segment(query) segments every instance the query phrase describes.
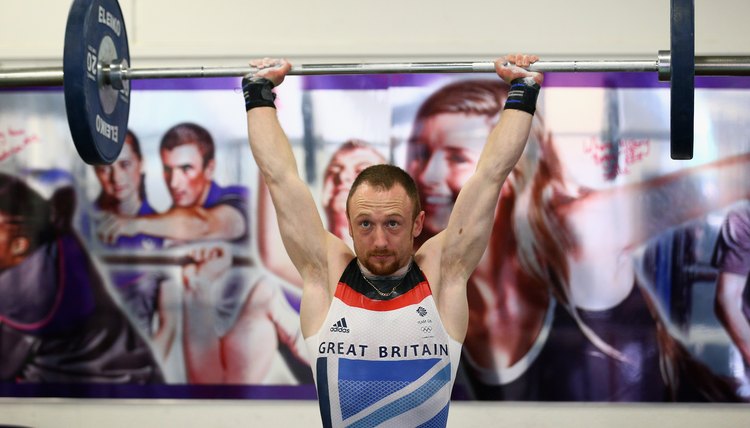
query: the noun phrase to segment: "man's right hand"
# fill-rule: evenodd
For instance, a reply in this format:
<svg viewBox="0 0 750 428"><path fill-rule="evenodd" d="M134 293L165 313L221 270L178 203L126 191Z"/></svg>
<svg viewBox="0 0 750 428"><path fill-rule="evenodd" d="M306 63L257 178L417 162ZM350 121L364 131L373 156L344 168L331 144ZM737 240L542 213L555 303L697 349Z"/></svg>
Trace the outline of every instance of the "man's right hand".
<svg viewBox="0 0 750 428"><path fill-rule="evenodd" d="M518 78L531 78L537 84L541 86L544 79L543 73L537 72L533 72L525 69L539 59L536 55L512 54L497 59L494 64L497 74L504 80L509 83Z"/></svg>
<svg viewBox="0 0 750 428"><path fill-rule="evenodd" d="M283 59L264 58L250 61L250 66L257 69L251 77L265 78L271 81L275 87L282 83L285 77L290 70L292 66L287 60Z"/></svg>

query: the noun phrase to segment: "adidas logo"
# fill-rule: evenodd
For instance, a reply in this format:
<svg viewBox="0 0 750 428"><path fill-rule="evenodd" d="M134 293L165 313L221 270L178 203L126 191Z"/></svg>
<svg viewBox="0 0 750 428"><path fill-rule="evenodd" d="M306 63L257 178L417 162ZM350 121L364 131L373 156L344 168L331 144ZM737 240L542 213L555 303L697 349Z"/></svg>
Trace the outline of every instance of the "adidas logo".
<svg viewBox="0 0 750 428"><path fill-rule="evenodd" d="M333 324L333 325L330 330L332 332L348 333L351 331L350 330L347 325L345 318L341 318L340 320Z"/></svg>

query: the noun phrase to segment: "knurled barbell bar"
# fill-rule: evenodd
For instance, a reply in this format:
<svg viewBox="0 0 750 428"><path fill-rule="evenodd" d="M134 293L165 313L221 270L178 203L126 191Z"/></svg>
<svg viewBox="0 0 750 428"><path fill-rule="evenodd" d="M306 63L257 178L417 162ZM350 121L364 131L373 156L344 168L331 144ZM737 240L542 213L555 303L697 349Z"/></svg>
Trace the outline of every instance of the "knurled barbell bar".
<svg viewBox="0 0 750 428"><path fill-rule="evenodd" d="M100 255L102 261L108 265L121 265L131 267L134 265L141 266L147 265L158 266L184 266L192 263L196 263L195 259L188 255L181 254L176 254L172 251L156 251L148 254L141 253L123 254L104 254ZM247 256L233 255L230 261L231 265L235 267L254 267L255 263L252 258Z"/></svg>
<svg viewBox="0 0 750 428"><path fill-rule="evenodd" d="M118 0L74 0L67 20L62 68L0 69L0 87L51 86L63 85L68 121L74 143L82 159L89 164L111 164L122 150L128 122L130 89L128 81L142 79L213 77L239 77L255 71L250 67L197 67L137 69L130 67L127 33ZM608 59L579 61L561 60L536 62L528 69L543 72L657 72L660 80L671 82L671 157L676 160L693 158L694 75L750 75L750 56L694 56L694 0L671 0L671 50L659 52L654 60L618 60ZM494 63L487 62L445 62L306 64L293 66L289 74L298 75L421 73L486 73L494 71Z"/></svg>

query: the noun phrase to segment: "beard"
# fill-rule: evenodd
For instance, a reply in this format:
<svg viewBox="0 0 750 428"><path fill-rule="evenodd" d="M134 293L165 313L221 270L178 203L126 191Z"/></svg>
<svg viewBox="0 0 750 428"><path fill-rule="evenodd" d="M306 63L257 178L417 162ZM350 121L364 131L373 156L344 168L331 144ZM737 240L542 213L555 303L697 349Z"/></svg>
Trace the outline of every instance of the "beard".
<svg viewBox="0 0 750 428"><path fill-rule="evenodd" d="M360 260L363 266L372 274L378 276L390 276L400 268L401 268L399 259L395 257L395 253L389 252L372 252L367 254L364 260ZM374 258L379 256L390 256L391 258L386 262L375 261Z"/></svg>

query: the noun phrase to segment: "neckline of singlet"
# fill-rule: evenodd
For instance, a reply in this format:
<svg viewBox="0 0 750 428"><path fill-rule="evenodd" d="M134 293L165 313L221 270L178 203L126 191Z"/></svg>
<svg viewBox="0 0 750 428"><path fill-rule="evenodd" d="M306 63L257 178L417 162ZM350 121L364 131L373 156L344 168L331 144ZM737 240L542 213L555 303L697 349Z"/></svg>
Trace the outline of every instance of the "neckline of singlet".
<svg viewBox="0 0 750 428"><path fill-rule="evenodd" d="M349 284L357 291L363 294L364 296L374 300L390 300L402 295L412 289L420 281L410 281L408 277L414 274L416 263L411 259L403 275L382 277L372 276L365 277L365 269L356 257L353 261L361 280L354 284ZM386 293L392 289L394 291L392 295L383 296L374 290L373 287L378 288L381 292ZM398 286L393 287L398 281Z"/></svg>

